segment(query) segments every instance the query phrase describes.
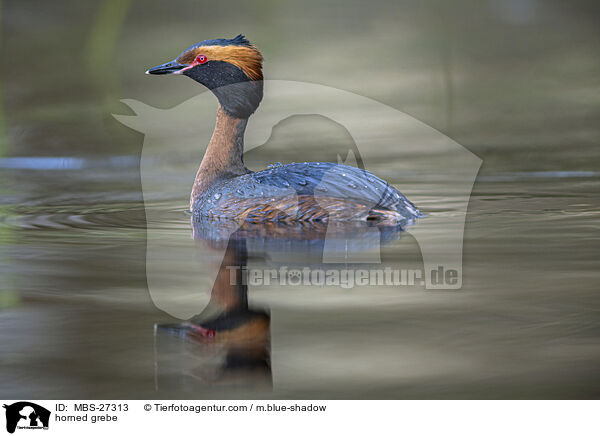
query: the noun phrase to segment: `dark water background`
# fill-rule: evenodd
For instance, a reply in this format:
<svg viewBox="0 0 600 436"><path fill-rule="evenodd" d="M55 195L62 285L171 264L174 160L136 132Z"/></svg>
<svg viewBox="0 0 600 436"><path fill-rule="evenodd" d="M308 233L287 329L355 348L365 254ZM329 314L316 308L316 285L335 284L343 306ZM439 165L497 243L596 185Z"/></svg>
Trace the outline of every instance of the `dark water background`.
<svg viewBox="0 0 600 436"><path fill-rule="evenodd" d="M559 2L534 0L433 2L219 2L97 1L1 1L2 66L0 96L0 398L140 398L163 397L216 398L245 397L312 398L597 398L600 392L599 296L600 60L599 4L593 1ZM160 108L169 108L202 91L192 80L154 80L142 74L147 68L171 59L191 43L211 37L231 37L243 31L264 52L266 78L314 82L364 95L412 115L462 144L484 160L470 202L465 233L463 287L460 291L426 291L420 287L294 288L250 288L249 299L256 306L270 308L272 389L246 378L156 387L157 346L152 326L173 320L154 306L147 290L145 270L146 223L138 168L143 136L118 123L110 114L130 112L119 100L130 97ZM270 163L328 159L324 143L346 143L345 132L326 120L308 117L281 124L268 145L249 153L245 163L254 170ZM418 175L401 175L391 152L367 168L400 187L430 216L453 213L454 199L445 182L421 184ZM152 204L164 217L161 227L165 235L189 231L189 218L166 189L154 191ZM386 250L385 265L398 265L398 254L418 249L409 235ZM180 364L190 357L179 349L171 354ZM421 222L433 237L441 230ZM158 353L166 354L172 345L158 345ZM212 117L197 122L213 125Z"/></svg>

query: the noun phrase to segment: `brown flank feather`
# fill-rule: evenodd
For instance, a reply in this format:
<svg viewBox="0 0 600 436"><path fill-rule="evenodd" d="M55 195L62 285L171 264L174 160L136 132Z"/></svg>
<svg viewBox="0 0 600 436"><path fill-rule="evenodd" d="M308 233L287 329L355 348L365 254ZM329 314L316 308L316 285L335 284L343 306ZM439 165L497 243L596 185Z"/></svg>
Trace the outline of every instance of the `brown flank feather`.
<svg viewBox="0 0 600 436"><path fill-rule="evenodd" d="M300 220L307 222L313 222L335 220L351 221L356 220L375 221L379 223L396 223L402 216L396 211L381 209L372 209L367 205L344 199L332 197L318 197L318 201L311 195L289 195L273 199L260 197L252 198L241 198L233 197L225 198L211 210L211 218L223 218L232 219L239 222L262 223L270 221L287 222Z"/></svg>

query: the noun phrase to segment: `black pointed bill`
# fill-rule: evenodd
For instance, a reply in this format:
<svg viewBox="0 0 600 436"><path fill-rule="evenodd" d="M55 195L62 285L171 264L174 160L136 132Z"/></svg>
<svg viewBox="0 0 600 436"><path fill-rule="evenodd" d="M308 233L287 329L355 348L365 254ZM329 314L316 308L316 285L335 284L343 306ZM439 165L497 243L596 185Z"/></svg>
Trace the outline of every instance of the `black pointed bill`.
<svg viewBox="0 0 600 436"><path fill-rule="evenodd" d="M178 74L185 68L189 66L187 65L181 64L175 61L170 61L170 62L151 68L145 72L148 74L153 74L157 75L164 74Z"/></svg>

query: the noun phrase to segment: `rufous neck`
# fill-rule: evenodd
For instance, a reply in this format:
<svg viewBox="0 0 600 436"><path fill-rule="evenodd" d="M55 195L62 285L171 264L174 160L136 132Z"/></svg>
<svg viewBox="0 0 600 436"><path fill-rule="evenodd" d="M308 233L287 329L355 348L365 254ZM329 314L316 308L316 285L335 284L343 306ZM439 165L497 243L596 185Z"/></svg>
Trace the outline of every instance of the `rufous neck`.
<svg viewBox="0 0 600 436"><path fill-rule="evenodd" d="M194 199L201 195L216 181L220 179L233 177L248 173L249 171L245 166L243 162L243 143L244 134L248 119L243 119L235 118L230 115L219 105L214 131L196 176L191 196L191 203L193 204Z"/></svg>

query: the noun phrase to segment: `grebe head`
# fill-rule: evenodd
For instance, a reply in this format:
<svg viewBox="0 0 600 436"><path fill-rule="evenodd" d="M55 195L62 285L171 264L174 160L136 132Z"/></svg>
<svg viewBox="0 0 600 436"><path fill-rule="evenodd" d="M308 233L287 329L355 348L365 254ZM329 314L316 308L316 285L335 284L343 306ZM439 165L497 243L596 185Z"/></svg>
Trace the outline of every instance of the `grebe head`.
<svg viewBox="0 0 600 436"><path fill-rule="evenodd" d="M231 39L214 39L201 41L184 50L176 59L148 70L146 74L174 74L185 75L204 85L214 93L224 110L236 118L248 118L257 108L263 96L262 56L258 49L253 45L241 34Z"/></svg>

